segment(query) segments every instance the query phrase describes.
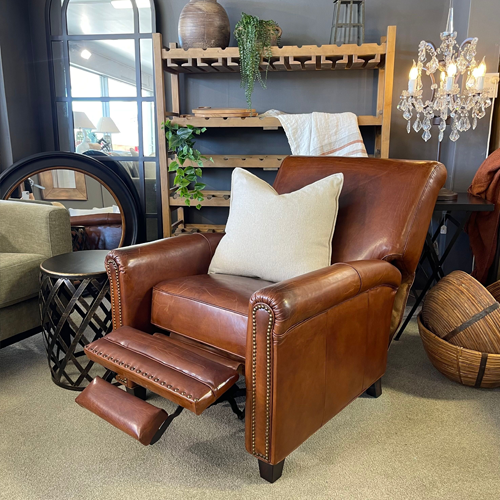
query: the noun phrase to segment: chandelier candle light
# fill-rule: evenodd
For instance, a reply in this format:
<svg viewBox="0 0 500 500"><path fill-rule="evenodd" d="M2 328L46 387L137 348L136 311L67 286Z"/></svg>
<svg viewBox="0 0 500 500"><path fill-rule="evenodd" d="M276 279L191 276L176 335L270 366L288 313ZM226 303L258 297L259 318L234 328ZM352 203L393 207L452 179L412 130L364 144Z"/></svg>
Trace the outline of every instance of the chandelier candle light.
<svg viewBox="0 0 500 500"><path fill-rule="evenodd" d="M451 0L446 30L440 35L441 43L438 49L432 42L421 41L418 50L418 63L414 62L409 74L408 90L403 91L397 109L403 112L403 116L407 121L407 132L411 132L411 120L416 112L416 118L413 124L414 131L418 133L423 129L422 138L427 142L431 137L431 127L433 123L438 123L440 143L443 139L449 116L451 120L450 141L457 141L461 133L477 126L477 121L485 116L486 110L491 104L491 100L484 88L486 69L484 58L479 65L475 60L478 38L468 38L459 46L456 40L457 35L453 26L453 0ZM431 99L424 101L422 75L423 70L431 79ZM436 79L434 74L440 71L440 77Z"/></svg>

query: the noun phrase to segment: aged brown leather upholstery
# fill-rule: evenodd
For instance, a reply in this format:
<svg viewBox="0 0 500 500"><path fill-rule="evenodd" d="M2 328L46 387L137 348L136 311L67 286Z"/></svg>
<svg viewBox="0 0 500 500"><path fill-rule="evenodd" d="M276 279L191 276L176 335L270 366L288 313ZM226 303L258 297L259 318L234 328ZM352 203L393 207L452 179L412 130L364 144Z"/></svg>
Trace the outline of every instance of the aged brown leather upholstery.
<svg viewBox="0 0 500 500"><path fill-rule="evenodd" d="M91 408L93 412L114 425L121 430L145 445L149 444L162 423L167 419L168 415L165 411L138 399L112 385L106 383L100 377L96 377L86 389L86 390L75 399L77 403L87 408ZM120 418L117 422L114 412L110 412L110 408L120 406Z"/></svg>
<svg viewBox="0 0 500 500"><path fill-rule="evenodd" d="M80 216L71 216L70 219L72 227L84 227L85 231L85 249L92 250L102 249L107 250L118 248L120 244L122 235L122 219L121 214L108 213L102 214L91 214Z"/></svg>
<svg viewBox="0 0 500 500"><path fill-rule="evenodd" d="M193 234L110 251L106 263L111 286L114 332L108 338L116 348L121 345L118 357L129 363L144 362L148 372L154 369L166 378L172 365L172 340L175 345L175 369L198 380L213 378L218 357L228 359L219 375L224 391L231 382L230 373L244 363L246 388L246 448L265 467L276 465L343 408L378 381L385 372L388 345L400 321L427 231L435 202L446 177L445 166L435 162L414 162L362 158L288 157L281 167L274 186L279 193L291 192L328 175L343 171L345 179L333 244L332 266L279 283L271 283L244 277L207 275L207 269L222 234ZM114 360L115 366L102 359L106 339L87 347L88 356L126 377L126 369ZM183 402L159 387L148 377L142 382L134 371L131 380L198 413L204 409ZM171 338L158 334L148 338L129 327L150 333L159 329L171 332ZM187 384L181 376L176 384ZM159 345L158 339L172 339ZM164 361L170 368L158 367ZM126 351L133 344L134 353Z"/></svg>

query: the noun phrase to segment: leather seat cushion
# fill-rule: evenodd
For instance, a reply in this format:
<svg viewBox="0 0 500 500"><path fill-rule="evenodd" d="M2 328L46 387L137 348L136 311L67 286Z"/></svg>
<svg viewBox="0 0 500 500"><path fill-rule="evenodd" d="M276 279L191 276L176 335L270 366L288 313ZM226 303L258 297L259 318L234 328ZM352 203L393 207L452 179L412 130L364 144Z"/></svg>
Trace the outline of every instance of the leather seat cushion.
<svg viewBox="0 0 500 500"><path fill-rule="evenodd" d="M238 276L213 274L190 276L161 282L155 286L153 290L151 323L159 327L186 336L238 356L244 359L245 355L249 300L254 292L273 283L263 280Z"/></svg>
<svg viewBox="0 0 500 500"><path fill-rule="evenodd" d="M40 288L39 282L40 264L48 257L37 254L12 253L0 253L0 308L7 307L31 298L37 296Z"/></svg>

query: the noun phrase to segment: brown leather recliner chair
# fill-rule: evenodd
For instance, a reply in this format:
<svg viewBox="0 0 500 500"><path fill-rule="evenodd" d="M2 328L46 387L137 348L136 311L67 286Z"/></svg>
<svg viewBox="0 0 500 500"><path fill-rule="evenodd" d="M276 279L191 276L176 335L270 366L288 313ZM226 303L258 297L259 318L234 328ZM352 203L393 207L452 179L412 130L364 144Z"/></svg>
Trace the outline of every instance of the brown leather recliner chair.
<svg viewBox="0 0 500 500"><path fill-rule="evenodd" d="M111 285L114 332L86 347L87 356L109 369L115 378L126 386L129 393L96 378L76 400L144 444L153 444L184 407L200 415L209 405L228 399L237 414L235 383L244 372L246 385L246 449L259 460L261 476L271 482L280 477L285 457L364 391L377 397L381 391L381 378L386 368L388 346L400 322L438 194L447 176L443 165L435 162L415 162L361 158L309 157L288 157L280 169L273 187L280 193L291 192L328 175L343 171L345 179L334 237L332 266L276 284L248 277L207 274L208 267L222 234L195 234L114 250L108 254L106 263ZM144 397L144 387L180 405L172 416L134 396Z"/></svg>

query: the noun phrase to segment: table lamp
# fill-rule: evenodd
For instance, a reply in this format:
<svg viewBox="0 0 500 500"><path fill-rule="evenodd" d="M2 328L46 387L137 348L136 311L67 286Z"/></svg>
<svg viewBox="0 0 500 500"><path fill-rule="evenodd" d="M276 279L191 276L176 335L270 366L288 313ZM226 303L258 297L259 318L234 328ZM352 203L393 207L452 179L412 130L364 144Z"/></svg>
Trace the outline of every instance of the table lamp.
<svg viewBox="0 0 500 500"><path fill-rule="evenodd" d="M101 117L98 121L97 126L95 132L104 134L100 142L101 144L101 149L105 151L112 151L112 144L111 133L120 133L120 131L113 120L109 117Z"/></svg>
<svg viewBox="0 0 500 500"><path fill-rule="evenodd" d="M88 117L85 112L78 111L74 111L73 114L74 125L74 129L77 130L76 137L76 152L82 153L90 148L90 143L87 136L88 131L93 129L96 127Z"/></svg>

